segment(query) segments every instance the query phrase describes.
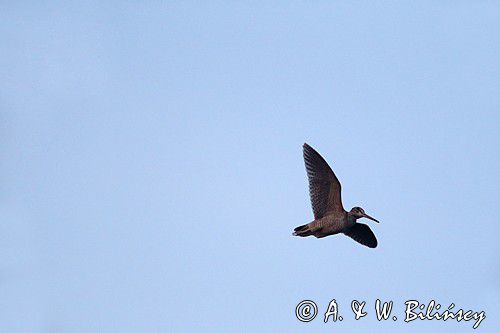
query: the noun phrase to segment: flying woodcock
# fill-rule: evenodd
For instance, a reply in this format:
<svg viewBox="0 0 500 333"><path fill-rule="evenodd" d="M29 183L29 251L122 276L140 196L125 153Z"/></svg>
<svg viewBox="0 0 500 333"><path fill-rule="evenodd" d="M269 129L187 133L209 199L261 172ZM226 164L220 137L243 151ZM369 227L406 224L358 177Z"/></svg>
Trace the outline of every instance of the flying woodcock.
<svg viewBox="0 0 500 333"><path fill-rule="evenodd" d="M341 199L341 184L332 170L319 153L306 143L303 146L303 152L306 169L309 182L309 189L314 218L312 222L298 227L294 229L293 235L302 237L313 236L320 238L341 233L370 248L376 248L378 243L376 238L367 224L357 223L358 219L364 217L379 223L376 219L366 214L362 208L358 207L354 207L348 212L344 210Z"/></svg>

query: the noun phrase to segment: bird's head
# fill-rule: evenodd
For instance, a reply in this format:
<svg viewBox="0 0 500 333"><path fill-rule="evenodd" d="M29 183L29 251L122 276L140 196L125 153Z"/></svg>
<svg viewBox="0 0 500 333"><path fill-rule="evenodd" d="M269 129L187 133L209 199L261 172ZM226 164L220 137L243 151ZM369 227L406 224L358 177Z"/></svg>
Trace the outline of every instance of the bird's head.
<svg viewBox="0 0 500 333"><path fill-rule="evenodd" d="M349 213L350 215L355 217L356 219L363 218L367 218L376 222L379 223L379 221L365 213L365 211L360 207L353 207Z"/></svg>

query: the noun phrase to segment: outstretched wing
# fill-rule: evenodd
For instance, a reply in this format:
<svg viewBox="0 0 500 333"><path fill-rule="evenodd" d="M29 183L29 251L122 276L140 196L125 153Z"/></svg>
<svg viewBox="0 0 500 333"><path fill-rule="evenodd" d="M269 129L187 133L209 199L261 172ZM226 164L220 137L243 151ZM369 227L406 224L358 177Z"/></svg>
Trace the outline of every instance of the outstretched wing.
<svg viewBox="0 0 500 333"><path fill-rule="evenodd" d="M356 223L355 225L348 230L345 234L354 240L368 247L372 248L376 248L378 244L377 240L375 236L367 224Z"/></svg>
<svg viewBox="0 0 500 333"><path fill-rule="evenodd" d="M303 144L303 152L306 169L309 181L309 189L312 207L315 219L323 217L328 213L339 212L343 212L344 210L341 199L341 184L325 160L311 147L306 143Z"/></svg>

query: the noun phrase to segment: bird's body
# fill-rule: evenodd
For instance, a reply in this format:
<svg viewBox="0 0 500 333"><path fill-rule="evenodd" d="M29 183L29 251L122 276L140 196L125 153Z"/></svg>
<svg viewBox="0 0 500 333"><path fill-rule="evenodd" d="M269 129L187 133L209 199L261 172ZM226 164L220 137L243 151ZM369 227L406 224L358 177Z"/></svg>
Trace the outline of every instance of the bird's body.
<svg viewBox="0 0 500 333"><path fill-rule="evenodd" d="M309 181L309 186L310 194L315 220L307 224L295 228L293 235L303 237L314 235L317 238L321 238L339 233L343 233L358 242L366 246L373 248L377 247L377 239L371 230L367 225L355 222L358 218L365 217L378 222L378 221L366 214L363 209L359 207L355 207L348 212L344 210L341 200L341 185L336 176L326 162L313 148L304 143L304 158Z"/></svg>
<svg viewBox="0 0 500 333"><path fill-rule="evenodd" d="M311 233L314 237L320 238L335 234L340 233L347 227L348 223L348 217L346 212L342 213L334 213L330 214L306 224L304 229Z"/></svg>

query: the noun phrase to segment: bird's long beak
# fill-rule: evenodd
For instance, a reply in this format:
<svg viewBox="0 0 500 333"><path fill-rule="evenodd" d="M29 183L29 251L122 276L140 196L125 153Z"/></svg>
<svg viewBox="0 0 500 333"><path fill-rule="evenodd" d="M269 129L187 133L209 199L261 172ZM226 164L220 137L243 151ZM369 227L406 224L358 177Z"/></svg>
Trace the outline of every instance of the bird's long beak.
<svg viewBox="0 0 500 333"><path fill-rule="evenodd" d="M367 218L374 221L375 222L380 223L379 221L372 217L366 214L364 214L363 217Z"/></svg>

